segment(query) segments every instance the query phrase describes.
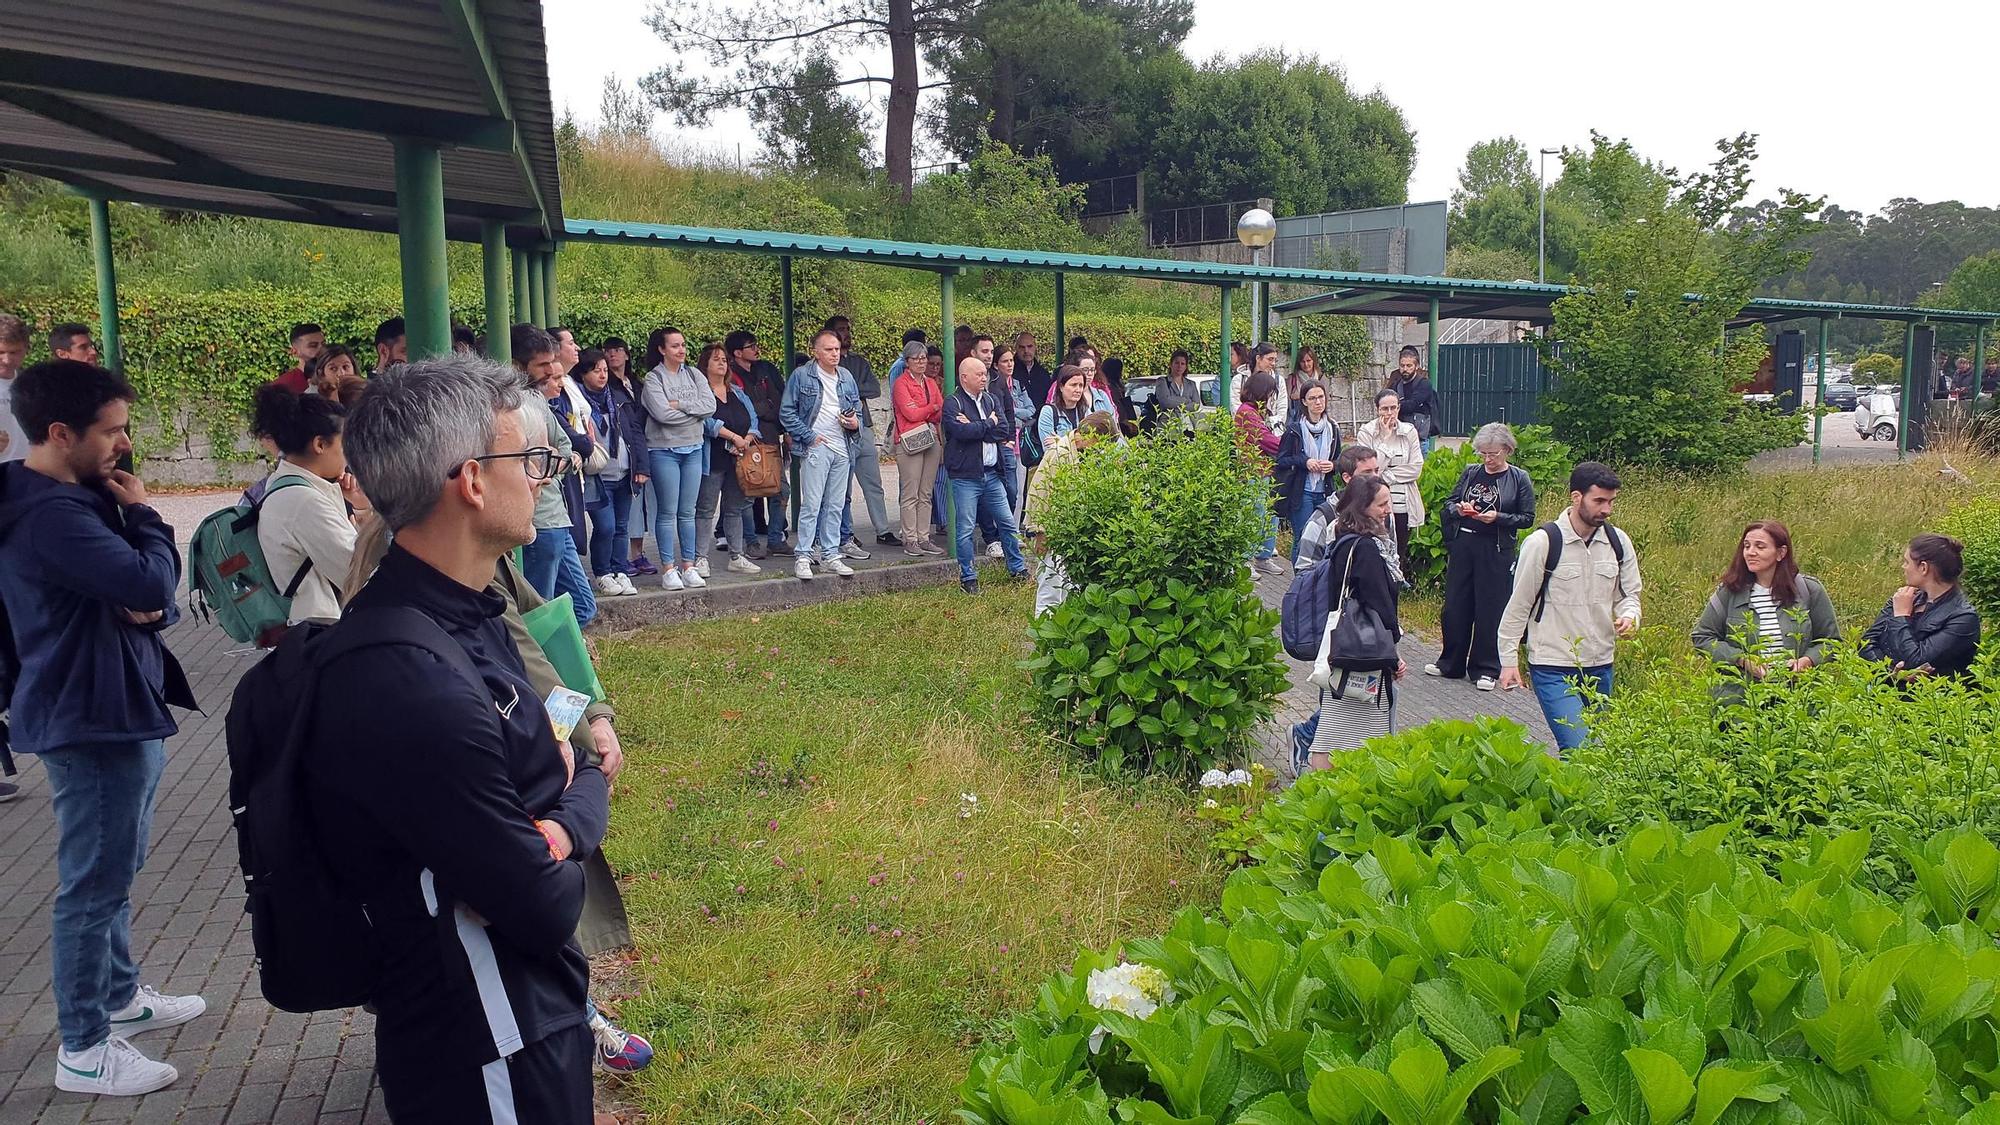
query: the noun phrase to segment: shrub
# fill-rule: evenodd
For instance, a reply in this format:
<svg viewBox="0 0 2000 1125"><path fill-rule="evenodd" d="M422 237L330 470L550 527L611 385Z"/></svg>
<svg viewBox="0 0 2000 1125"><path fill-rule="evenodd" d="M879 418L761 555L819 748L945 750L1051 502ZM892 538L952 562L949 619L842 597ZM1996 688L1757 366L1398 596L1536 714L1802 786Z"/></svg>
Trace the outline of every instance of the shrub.
<svg viewBox="0 0 2000 1125"><path fill-rule="evenodd" d="M1644 691L1616 693L1591 721L1592 738L1569 759L1591 784L1580 811L1593 822L1618 830L1659 818L1686 827L1723 823L1740 826L1743 848L1772 869L1803 854L1816 832L1865 827L1884 839L1904 835L1921 838L1963 823L2000 833L2000 731L1993 678L1890 680L1849 651L1803 674L1779 670L1763 682L1728 681L1744 685L1742 704L1719 704L1712 694L1724 675L1700 656L1687 656L1671 671L1657 670ZM1887 889L1906 881L1908 872L1889 854L1870 859L1869 875Z"/></svg>
<svg viewBox="0 0 2000 1125"><path fill-rule="evenodd" d="M1858 384L1866 382L1880 383L1898 381L1901 376L1901 361L1896 357L1878 352L1857 357L1851 367L1852 378Z"/></svg>
<svg viewBox="0 0 2000 1125"><path fill-rule="evenodd" d="M1405 577L1416 587L1442 586L1446 554L1440 526L1443 505L1464 469L1478 461L1469 440L1455 447L1440 445L1427 455L1418 483L1426 511L1426 523L1412 530L1410 548L1413 573ZM1510 462L1526 469L1534 483L1538 497L1546 499L1565 495L1567 480L1575 462L1574 453L1545 426L1533 425L1514 427L1518 447ZM1538 506L1537 519L1545 523L1556 515L1556 510L1544 511Z"/></svg>
<svg viewBox="0 0 2000 1125"><path fill-rule="evenodd" d="M1692 835L1653 825L1614 845L1477 833L1430 848L1382 835L1364 856L1333 859L1314 888L1287 894L1233 875L1221 920L1188 909L1161 939L1126 942L1127 968L1092 953L1045 985L1033 1013L1016 1020L1014 1041L982 1051L961 1089L960 1118L975 1125L1033 1122L1123 1122L1292 1125L1443 1123L1674 1122L1993 1122L1998 1112L1993 1001L2000 968L1991 940L2000 901L2000 849L1970 830L1937 836L1915 858L1927 875L1924 896L1898 904L1854 882L1870 839L1859 830L1819 844L1777 879L1722 845L1722 828Z"/></svg>
<svg viewBox="0 0 2000 1125"><path fill-rule="evenodd" d="M1518 724L1506 719L1482 717L1470 721L1440 720L1372 741L1361 749L1334 755L1328 769L1307 772L1281 800L1267 803L1252 823L1248 854L1262 864L1262 877L1295 890L1309 889L1332 858L1365 856L1379 836L1403 837L1426 847L1448 837L1459 840L1490 822L1503 822L1519 830L1556 825L1580 789L1579 779Z"/></svg>
<svg viewBox="0 0 2000 1125"><path fill-rule="evenodd" d="M1031 625L1036 654L1021 665L1032 673L1041 721L1056 737L1076 746L1109 772L1160 772L1188 776L1244 759L1256 724L1270 717L1287 682L1275 633L1278 615L1264 608L1242 566L1236 563L1217 586L1201 587L1177 578L1140 580L1134 585L1089 584Z"/></svg>
<svg viewBox="0 0 2000 1125"><path fill-rule="evenodd" d="M1940 523L1939 530L1960 540L1964 544L1962 587L1987 622L2000 621L2000 504L1990 499L1982 499L1954 508Z"/></svg>

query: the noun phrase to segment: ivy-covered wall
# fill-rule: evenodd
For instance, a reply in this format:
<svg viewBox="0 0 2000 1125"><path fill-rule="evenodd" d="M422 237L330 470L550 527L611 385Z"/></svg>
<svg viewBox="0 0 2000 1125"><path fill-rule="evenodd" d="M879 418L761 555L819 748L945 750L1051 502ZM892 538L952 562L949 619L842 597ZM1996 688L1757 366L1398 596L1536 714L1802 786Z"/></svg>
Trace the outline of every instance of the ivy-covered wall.
<svg viewBox="0 0 2000 1125"><path fill-rule="evenodd" d="M244 434L255 388L290 366L287 339L292 324L307 320L325 326L330 340L352 345L367 366L376 324L398 310L400 294L393 290L249 288L201 293L121 290L121 335L128 376L139 393L137 438L141 457L180 480L233 479L233 468L255 458ZM682 329L692 341L718 340L739 327L756 332L775 362L781 334L781 312L774 306L717 300L568 291L559 295L562 319L586 342L617 334L640 346L652 328L666 323ZM1219 326L1213 317L1140 315L1073 303L1064 323L1068 333L1086 335L1104 354L1124 356L1131 374L1164 373L1171 350L1185 347L1195 355L1195 370L1212 370L1219 347ZM901 294L863 292L845 309L800 306L795 315L801 351L824 316L843 310L853 319L856 348L885 371L906 328L920 325L935 336L941 318L938 304ZM60 321L96 322L94 294L72 294L0 299L0 309L25 317L33 333L30 361L46 356L46 331ZM1368 356L1368 337L1359 319L1337 317L1306 322L1305 337L1330 371L1358 369ZM1053 310L1037 313L961 300L954 309L957 320L1001 339L1032 330L1052 354ZM452 316L461 323L484 325L481 291L468 283L452 289ZM1247 339L1247 315L1232 328L1234 338Z"/></svg>

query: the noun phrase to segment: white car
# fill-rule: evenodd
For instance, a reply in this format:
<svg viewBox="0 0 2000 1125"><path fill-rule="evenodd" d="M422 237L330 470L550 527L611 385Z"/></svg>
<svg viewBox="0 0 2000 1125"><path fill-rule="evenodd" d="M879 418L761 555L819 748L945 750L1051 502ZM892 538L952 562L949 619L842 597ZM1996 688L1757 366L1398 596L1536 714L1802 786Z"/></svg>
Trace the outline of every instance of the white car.
<svg viewBox="0 0 2000 1125"><path fill-rule="evenodd" d="M1900 387L1889 384L1875 386L1869 393L1860 395L1851 414L1857 432L1862 439L1875 439L1892 443L1896 442L1900 423Z"/></svg>

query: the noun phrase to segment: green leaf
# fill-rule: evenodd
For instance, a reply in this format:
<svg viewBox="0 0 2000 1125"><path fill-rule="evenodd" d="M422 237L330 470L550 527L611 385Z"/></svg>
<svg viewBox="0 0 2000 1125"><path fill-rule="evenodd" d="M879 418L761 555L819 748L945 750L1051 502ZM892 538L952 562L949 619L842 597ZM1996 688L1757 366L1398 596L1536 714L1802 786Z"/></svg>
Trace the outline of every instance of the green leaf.
<svg viewBox="0 0 2000 1125"><path fill-rule="evenodd" d="M1799 1020L1799 1026L1807 1042L1826 1064L1842 1075L1851 1072L1881 1052L1886 1045L1886 1036L1872 1006L1857 1000L1844 999L1830 1003L1822 1016Z"/></svg>
<svg viewBox="0 0 2000 1125"><path fill-rule="evenodd" d="M1767 1103L1778 1101L1784 1092L1781 1086L1764 1082L1775 1070L1769 1063L1748 1067L1717 1063L1706 1067L1696 1081L1696 1104L1692 1125L1713 1125L1729 1105L1740 1099Z"/></svg>
<svg viewBox="0 0 2000 1125"><path fill-rule="evenodd" d="M1467 1103L1480 1085L1522 1061L1522 1053L1513 1047L1499 1046L1452 1072L1441 1098L1432 1105L1428 1118L1430 1125L1452 1125L1465 1119Z"/></svg>
<svg viewBox="0 0 2000 1125"><path fill-rule="evenodd" d="M1273 1092L1246 1106L1235 1119L1235 1125L1315 1125L1314 1118L1294 1105L1290 1095L1280 1092Z"/></svg>
<svg viewBox="0 0 2000 1125"><path fill-rule="evenodd" d="M1119 1105L1118 1110L1120 1118L1135 1125L1216 1125L1217 1120L1214 1116L1205 1114L1187 1117L1176 1116L1157 1104L1136 1098L1126 1098Z"/></svg>
<svg viewBox="0 0 2000 1125"><path fill-rule="evenodd" d="M1455 900L1445 902L1432 911L1428 919L1430 935L1440 948L1448 953L1455 954L1462 951L1470 937L1476 916L1470 907L1461 902Z"/></svg>
<svg viewBox="0 0 2000 1125"><path fill-rule="evenodd" d="M1547 1038L1549 1057L1575 1081L1584 1103L1592 1112L1637 1121L1643 1104L1636 1080L1621 1054L1628 1044L1624 1030L1601 1013L1582 1007L1569 1008Z"/></svg>
<svg viewBox="0 0 2000 1125"><path fill-rule="evenodd" d="M1678 1060L1664 1052L1643 1047L1634 1047L1623 1051L1623 1057L1630 1066L1648 1110L1651 1125L1669 1125L1680 1118L1694 1098L1695 1085Z"/></svg>
<svg viewBox="0 0 2000 1125"><path fill-rule="evenodd" d="M1871 1103L1894 1120L1915 1119L1924 1106L1937 1075L1936 1059L1928 1046L1907 1031L1899 1030L1884 1057L1864 1063Z"/></svg>
<svg viewBox="0 0 2000 1125"><path fill-rule="evenodd" d="M1452 1050L1462 1060L1474 1060L1501 1044L1503 1036L1499 1022L1454 979L1436 978L1416 984L1411 990L1411 1002L1427 1030Z"/></svg>

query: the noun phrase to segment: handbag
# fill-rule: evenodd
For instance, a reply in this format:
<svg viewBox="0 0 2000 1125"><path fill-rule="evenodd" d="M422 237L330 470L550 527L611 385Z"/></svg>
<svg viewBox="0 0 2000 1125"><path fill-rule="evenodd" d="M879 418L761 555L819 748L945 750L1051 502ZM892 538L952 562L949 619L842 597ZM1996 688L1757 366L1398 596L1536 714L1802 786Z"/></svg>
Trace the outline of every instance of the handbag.
<svg viewBox="0 0 2000 1125"><path fill-rule="evenodd" d="M590 697L593 702L603 702L605 695L587 651L570 596L565 593L520 615L522 621L547 658L565 687Z"/></svg>
<svg viewBox="0 0 2000 1125"><path fill-rule="evenodd" d="M1395 639L1375 611L1355 597L1350 586L1354 552L1368 546L1361 535L1346 536L1350 545L1348 561L1342 576L1337 609L1328 616L1309 682L1323 689L1333 687L1335 669L1341 670L1343 684L1347 673L1357 671L1381 672L1394 669L1399 662Z"/></svg>
<svg viewBox="0 0 2000 1125"><path fill-rule="evenodd" d="M937 440L935 428L931 424L925 423L916 428L905 431L898 438L900 453L919 454L936 448Z"/></svg>
<svg viewBox="0 0 2000 1125"><path fill-rule="evenodd" d="M775 496L782 490L782 467L779 447L759 440L753 440L748 450L735 458L735 471L739 487L747 499Z"/></svg>
<svg viewBox="0 0 2000 1125"><path fill-rule="evenodd" d="M592 452L584 458L582 472L586 477L594 477L607 467L610 459L605 440L593 441Z"/></svg>

